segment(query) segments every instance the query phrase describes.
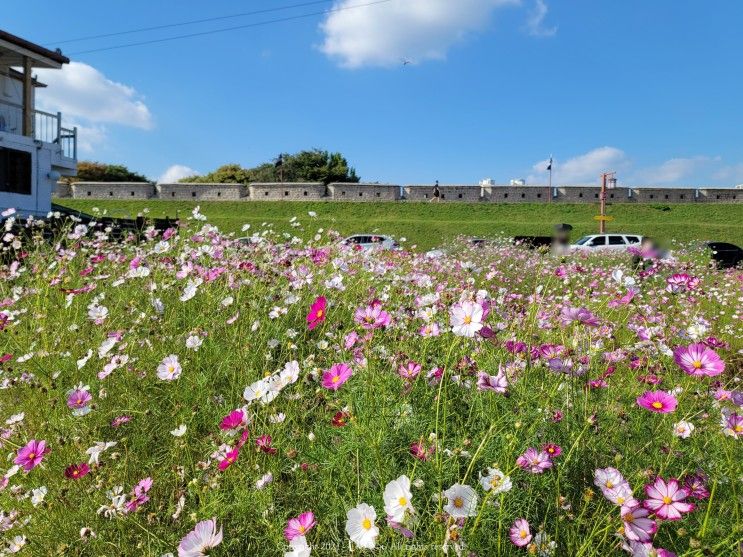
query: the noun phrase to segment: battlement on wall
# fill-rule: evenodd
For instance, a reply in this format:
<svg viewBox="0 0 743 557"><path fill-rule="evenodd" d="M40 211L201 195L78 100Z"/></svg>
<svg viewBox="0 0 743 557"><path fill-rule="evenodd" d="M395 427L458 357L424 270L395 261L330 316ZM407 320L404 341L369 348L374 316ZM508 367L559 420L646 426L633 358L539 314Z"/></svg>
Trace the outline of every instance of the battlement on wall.
<svg viewBox="0 0 743 557"><path fill-rule="evenodd" d="M364 202L387 201L428 202L434 197L432 185L406 185L359 183L331 183L326 186L322 182L227 184L186 183L167 184L134 183L77 182L70 185L59 183L55 190L55 197L79 199L135 199L234 201L334 201ZM544 185L439 185L440 202L533 203L551 202L564 203L599 203L600 190L599 186L554 186L550 188ZM606 190L606 203L743 203L743 190L732 188L688 187L680 188L634 187L619 187Z"/></svg>

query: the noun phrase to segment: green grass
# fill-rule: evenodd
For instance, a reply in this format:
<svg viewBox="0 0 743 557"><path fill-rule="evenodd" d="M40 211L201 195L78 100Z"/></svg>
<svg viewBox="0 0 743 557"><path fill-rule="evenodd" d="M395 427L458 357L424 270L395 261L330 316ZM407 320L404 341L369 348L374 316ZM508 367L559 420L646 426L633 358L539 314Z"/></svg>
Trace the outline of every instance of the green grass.
<svg viewBox="0 0 743 557"><path fill-rule="evenodd" d="M289 202L196 202L154 200L140 201L96 201L60 199L59 203L89 213L95 206L114 216L135 216L145 208L151 209L149 215L155 217L186 215L198 204L210 221L226 232L239 232L243 224L248 223L254 227L269 222L278 231L291 231L289 219L296 216L305 226L311 222L313 227L333 228L346 235L369 232L405 237L410 245L416 244L420 249L431 249L460 235L479 236L551 235L554 224L565 222L574 226L573 238L598 231L598 222L592 219L598 212L597 206L582 204L561 204L411 203ZM676 241L713 240L743 243L743 204L616 204L609 207L607 213L616 220L608 223L607 230L633 233ZM315 211L319 217L310 220L307 211Z"/></svg>

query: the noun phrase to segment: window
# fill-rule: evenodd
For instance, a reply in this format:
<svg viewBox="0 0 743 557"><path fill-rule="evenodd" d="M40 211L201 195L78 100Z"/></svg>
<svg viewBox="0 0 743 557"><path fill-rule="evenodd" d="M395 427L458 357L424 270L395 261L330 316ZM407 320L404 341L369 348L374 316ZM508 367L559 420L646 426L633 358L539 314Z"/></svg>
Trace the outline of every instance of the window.
<svg viewBox="0 0 743 557"><path fill-rule="evenodd" d="M132 191L131 193L130 191L130 195L133 196L135 195L135 192Z"/></svg>
<svg viewBox="0 0 743 557"><path fill-rule="evenodd" d="M380 192L376 192L376 197L379 197L377 198L381 197L381 193Z"/></svg>
<svg viewBox="0 0 743 557"><path fill-rule="evenodd" d="M264 196L268 196L269 194L268 190L267 192L266 190L264 193Z"/></svg>
<svg viewBox="0 0 743 557"><path fill-rule="evenodd" d="M608 237L608 244L611 245L623 245L625 244L624 240L622 236L618 236L612 235Z"/></svg>
<svg viewBox="0 0 743 557"><path fill-rule="evenodd" d="M598 194L594 194L594 197L597 198L600 196Z"/></svg>
<svg viewBox="0 0 743 557"><path fill-rule="evenodd" d="M424 194L424 198L427 199L428 199L428 194Z"/></svg>
<svg viewBox="0 0 743 557"><path fill-rule="evenodd" d="M593 247L606 245L606 237L604 236L600 236L593 238L588 244L588 245Z"/></svg>
<svg viewBox="0 0 743 557"><path fill-rule="evenodd" d="M443 193L441 196L442 201L443 200L445 199L445 195Z"/></svg>
<svg viewBox="0 0 743 557"><path fill-rule="evenodd" d="M632 244L636 244L640 242L640 240L638 236L626 236L626 239L628 243Z"/></svg>
<svg viewBox="0 0 743 557"><path fill-rule="evenodd" d="M0 191L10 193L26 195L31 195L32 191L32 153L13 149L0 148Z"/></svg>
<svg viewBox="0 0 743 557"><path fill-rule="evenodd" d="M459 199L462 199L463 195L462 193L459 193L458 196Z"/></svg>
<svg viewBox="0 0 743 557"><path fill-rule="evenodd" d="M87 196L91 196L91 192L89 191L87 191Z"/></svg>
<svg viewBox="0 0 743 557"><path fill-rule="evenodd" d="M685 198L685 195L684 194L680 194L680 198L683 199Z"/></svg>
<svg viewBox="0 0 743 557"><path fill-rule="evenodd" d="M110 198L111 197L113 196L113 192L111 190L109 193Z"/></svg>
<svg viewBox="0 0 743 557"><path fill-rule="evenodd" d="M171 192L171 197L175 197L175 192Z"/></svg>
<svg viewBox="0 0 743 557"><path fill-rule="evenodd" d="M284 194L285 198L287 196L289 196L289 191L285 191Z"/></svg>
<svg viewBox="0 0 743 557"><path fill-rule="evenodd" d="M720 199L720 195L716 195L716 199Z"/></svg>
<svg viewBox="0 0 743 557"><path fill-rule="evenodd" d="M507 198L508 198L508 193L504 193L504 199Z"/></svg>
<svg viewBox="0 0 743 557"><path fill-rule="evenodd" d="M306 191L304 191L303 194L304 196L308 196L308 192Z"/></svg>
<svg viewBox="0 0 743 557"><path fill-rule="evenodd" d="M362 197L363 196L363 192L359 192L359 197Z"/></svg>
<svg viewBox="0 0 743 557"><path fill-rule="evenodd" d="M196 192L191 192L192 197L196 197Z"/></svg>
<svg viewBox="0 0 743 557"><path fill-rule="evenodd" d="M669 199L669 195L667 194L665 194L665 199Z"/></svg>
<svg viewBox="0 0 743 557"><path fill-rule="evenodd" d="M537 198L541 198L541 193L537 193Z"/></svg>
<svg viewBox="0 0 743 557"><path fill-rule="evenodd" d="M522 199L526 197L525 193L522 193L521 196Z"/></svg>
<svg viewBox="0 0 743 557"><path fill-rule="evenodd" d="M654 197L653 193L652 195L651 193L649 196L650 199L653 199Z"/></svg>
<svg viewBox="0 0 743 557"><path fill-rule="evenodd" d="M341 193L341 196L345 196L346 194L345 190L344 192L343 190Z"/></svg>
<svg viewBox="0 0 743 557"><path fill-rule="evenodd" d="M221 192L217 192L217 197L221 197Z"/></svg>
<svg viewBox="0 0 743 557"><path fill-rule="evenodd" d="M612 194L614 193L610 194L610 198L614 199L612 198L614 198L614 194Z"/></svg>
<svg viewBox="0 0 743 557"><path fill-rule="evenodd" d="M583 193L581 192L578 197L581 198L583 198Z"/></svg>

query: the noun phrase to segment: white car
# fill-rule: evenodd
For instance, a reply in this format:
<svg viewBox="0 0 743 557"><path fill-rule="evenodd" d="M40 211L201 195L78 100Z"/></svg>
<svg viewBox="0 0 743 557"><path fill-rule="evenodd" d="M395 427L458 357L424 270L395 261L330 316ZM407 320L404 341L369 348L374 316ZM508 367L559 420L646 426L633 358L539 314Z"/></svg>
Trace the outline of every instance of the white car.
<svg viewBox="0 0 743 557"><path fill-rule="evenodd" d="M342 240L341 243L345 245L349 245L362 250L376 249L389 250L400 250L401 248L399 244L392 237L376 234L356 234Z"/></svg>
<svg viewBox="0 0 743 557"><path fill-rule="evenodd" d="M625 251L631 247L639 247L643 239L642 235L617 233L611 233L607 234L602 234L586 235L570 246L570 250L575 251Z"/></svg>

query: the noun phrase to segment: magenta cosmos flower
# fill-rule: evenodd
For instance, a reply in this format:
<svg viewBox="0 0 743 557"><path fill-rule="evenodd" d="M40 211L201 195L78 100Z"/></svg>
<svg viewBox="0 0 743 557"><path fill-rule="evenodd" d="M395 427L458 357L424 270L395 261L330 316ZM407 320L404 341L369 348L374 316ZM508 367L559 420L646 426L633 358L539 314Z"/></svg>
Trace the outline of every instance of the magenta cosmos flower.
<svg viewBox="0 0 743 557"><path fill-rule="evenodd" d="M518 518L513 524L509 532L512 543L520 548L528 545L532 538L528 521L522 518Z"/></svg>
<svg viewBox="0 0 743 557"><path fill-rule="evenodd" d="M224 459L220 460L218 464L218 470L223 471L230 467L237 459L239 455L239 448L233 448L232 450L228 451L225 455Z"/></svg>
<svg viewBox="0 0 743 557"><path fill-rule="evenodd" d="M18 450L14 463L22 467L27 472L31 470L40 464L45 456L51 450L47 446L44 440L39 441L32 439L23 447Z"/></svg>
<svg viewBox="0 0 743 557"><path fill-rule="evenodd" d="M637 398L637 404L642 407L653 412L662 413L668 413L672 412L676 409L678 402L674 396L664 391L646 391L643 395Z"/></svg>
<svg viewBox="0 0 743 557"><path fill-rule="evenodd" d="M67 400L67 406L71 409L81 409L86 407L92 400L92 396L87 390L83 389L75 389L69 392Z"/></svg>
<svg viewBox="0 0 743 557"><path fill-rule="evenodd" d="M244 412L240 409L236 409L238 410L234 410L224 417L220 423L220 429L225 430L230 430L235 429L241 426L245 423L246 419Z"/></svg>
<svg viewBox="0 0 743 557"><path fill-rule="evenodd" d="M310 310L306 318L309 330L312 330L324 321L326 316L327 302L326 298L324 296L320 296L314 301L310 307Z"/></svg>
<svg viewBox="0 0 743 557"><path fill-rule="evenodd" d="M548 453L532 448L528 448L522 455L517 458L516 463L521 468L536 474L542 473L553 466L553 464Z"/></svg>
<svg viewBox="0 0 743 557"><path fill-rule="evenodd" d="M716 376L722 374L725 368L725 363L716 352L702 343L694 343L687 347L679 346L674 351L674 360L681 368L686 373L693 376Z"/></svg>
<svg viewBox="0 0 743 557"><path fill-rule="evenodd" d="M477 388L484 391L492 391L500 394L504 394L507 392L508 384L506 376L502 369L499 368L498 374L494 376L483 372L478 373Z"/></svg>
<svg viewBox="0 0 743 557"><path fill-rule="evenodd" d="M71 465L65 469L64 473L65 477L69 479L76 480L81 478L87 475L90 471L89 465L83 462L83 463Z"/></svg>
<svg viewBox="0 0 743 557"><path fill-rule="evenodd" d="M287 525L284 531L284 535L288 542L296 538L305 535L309 530L315 526L316 522L313 512L309 511L304 513L303 513L296 517L288 520Z"/></svg>
<svg viewBox="0 0 743 557"><path fill-rule="evenodd" d="M672 478L667 482L659 477L653 483L645 486L645 491L648 499L643 502L645 508L655 513L656 517L666 520L677 520L681 518L683 513L687 513L693 510L694 505L690 503L685 503L684 500L688 497L689 493L686 488L680 487L679 483L676 479Z"/></svg>
<svg viewBox="0 0 743 557"><path fill-rule="evenodd" d="M322 385L324 388L336 391L351 377L352 373L351 367L345 363L341 363L337 364L333 364L330 369L325 371L322 376Z"/></svg>

